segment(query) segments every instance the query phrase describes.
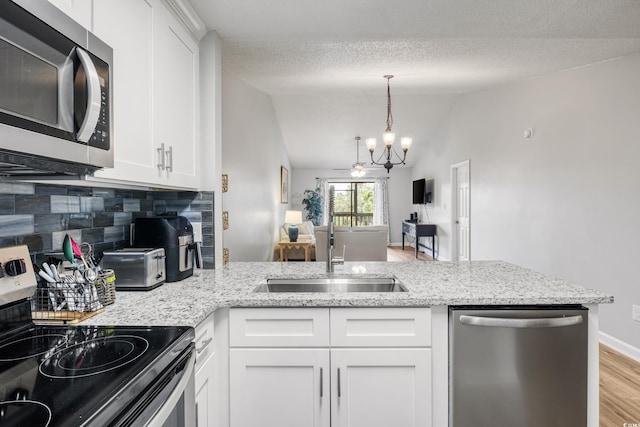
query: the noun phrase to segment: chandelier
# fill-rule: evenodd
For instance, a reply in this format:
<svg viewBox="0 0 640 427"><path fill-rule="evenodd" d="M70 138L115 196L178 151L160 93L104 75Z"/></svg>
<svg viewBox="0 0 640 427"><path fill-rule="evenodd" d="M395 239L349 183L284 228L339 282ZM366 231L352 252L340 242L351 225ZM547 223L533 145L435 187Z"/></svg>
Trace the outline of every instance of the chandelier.
<svg viewBox="0 0 640 427"><path fill-rule="evenodd" d="M377 138L367 138L366 143L371 155L371 164L384 166L388 173L394 165L405 164L406 155L412 143L412 138L408 137L402 137L400 142L403 153L402 158L393 147L395 139L395 133L392 132L393 118L391 110L390 79L394 77L393 75L382 76L387 79L387 126L385 131L383 134L383 140L385 147L383 151L376 161L374 158L374 153L377 142ZM397 158L397 161L392 161L393 157Z"/></svg>
<svg viewBox="0 0 640 427"><path fill-rule="evenodd" d="M352 164L351 175L352 177L357 178L363 177L366 173L365 166L364 162L360 162L359 159L359 148L360 136L356 136L355 139L356 140L357 158L356 163Z"/></svg>

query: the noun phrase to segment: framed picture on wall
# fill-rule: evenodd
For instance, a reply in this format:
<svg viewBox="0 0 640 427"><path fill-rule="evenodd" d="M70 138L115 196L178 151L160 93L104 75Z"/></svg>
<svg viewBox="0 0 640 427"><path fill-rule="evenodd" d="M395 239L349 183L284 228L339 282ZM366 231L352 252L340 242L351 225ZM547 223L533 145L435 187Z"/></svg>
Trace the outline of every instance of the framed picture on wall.
<svg viewBox="0 0 640 427"><path fill-rule="evenodd" d="M283 166L281 166L281 203L288 203L288 194L289 190L288 185L288 170Z"/></svg>

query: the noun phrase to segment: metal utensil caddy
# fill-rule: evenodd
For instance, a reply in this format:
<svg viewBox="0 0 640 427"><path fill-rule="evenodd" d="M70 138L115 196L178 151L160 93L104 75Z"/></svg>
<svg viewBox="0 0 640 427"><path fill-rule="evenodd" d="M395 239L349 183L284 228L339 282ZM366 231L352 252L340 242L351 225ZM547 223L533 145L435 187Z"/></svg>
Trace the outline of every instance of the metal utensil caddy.
<svg viewBox="0 0 640 427"><path fill-rule="evenodd" d="M46 287L38 287L32 300L32 318L37 321L49 321L67 323L76 323L94 315L103 310L105 306L115 303L115 275L113 270L105 269L96 272L96 278L90 282L83 279L82 275L78 274L78 270L59 276L55 283L48 283Z"/></svg>

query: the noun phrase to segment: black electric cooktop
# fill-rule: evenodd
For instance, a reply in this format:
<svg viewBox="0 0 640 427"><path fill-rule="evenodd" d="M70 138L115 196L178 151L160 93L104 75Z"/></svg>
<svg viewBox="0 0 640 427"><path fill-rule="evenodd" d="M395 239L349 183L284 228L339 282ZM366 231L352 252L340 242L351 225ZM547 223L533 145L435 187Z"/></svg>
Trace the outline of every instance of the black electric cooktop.
<svg viewBox="0 0 640 427"><path fill-rule="evenodd" d="M0 330L0 426L38 427L43 426L100 426L126 424L121 418L134 417L136 397L151 386L166 369L174 369L171 364L189 347L194 339L193 327L120 327L98 326L37 326L27 320L20 321L13 317L10 330ZM29 303L12 307L13 313L29 309Z"/></svg>

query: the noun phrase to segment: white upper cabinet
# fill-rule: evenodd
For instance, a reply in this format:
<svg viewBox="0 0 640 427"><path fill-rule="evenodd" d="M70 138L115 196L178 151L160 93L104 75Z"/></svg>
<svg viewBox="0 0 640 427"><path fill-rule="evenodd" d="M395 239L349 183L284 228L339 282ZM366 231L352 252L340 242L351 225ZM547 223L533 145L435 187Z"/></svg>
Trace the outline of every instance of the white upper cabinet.
<svg viewBox="0 0 640 427"><path fill-rule="evenodd" d="M190 187L198 186L199 142L199 99L198 94L199 72L199 55L198 46L190 34L169 12L164 10L164 25L160 26L159 42L160 52L157 58L156 75L157 92L160 97L156 106L159 110L156 116L159 121L159 134L155 141L165 145L165 169L162 178L174 185Z"/></svg>
<svg viewBox="0 0 640 427"><path fill-rule="evenodd" d="M87 0L47 0L57 7L81 25L88 29L91 29L91 1Z"/></svg>
<svg viewBox="0 0 640 427"><path fill-rule="evenodd" d="M96 172L95 177L99 180L129 183L161 188L198 189L200 184L198 155L200 151L199 118L199 54L198 45L191 35L169 11L163 2L156 0L93 0L93 32L114 49L113 81L112 85L113 95L115 160L113 168Z"/></svg>

